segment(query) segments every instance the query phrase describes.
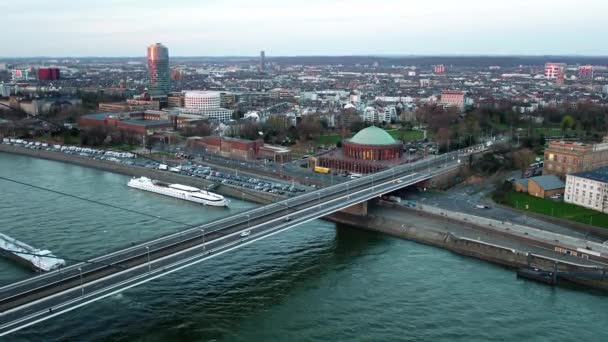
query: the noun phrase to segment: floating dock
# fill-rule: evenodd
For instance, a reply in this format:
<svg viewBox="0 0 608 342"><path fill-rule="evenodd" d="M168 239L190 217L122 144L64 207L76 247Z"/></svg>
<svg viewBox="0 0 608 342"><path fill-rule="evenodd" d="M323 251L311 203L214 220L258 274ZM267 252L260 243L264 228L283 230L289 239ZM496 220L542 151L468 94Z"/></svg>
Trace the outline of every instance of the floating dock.
<svg viewBox="0 0 608 342"><path fill-rule="evenodd" d="M59 268L65 266L65 260L59 258L54 255L48 250L41 250L19 241L4 234L0 233L0 255L14 261L19 264L32 269L38 272L48 272Z"/></svg>

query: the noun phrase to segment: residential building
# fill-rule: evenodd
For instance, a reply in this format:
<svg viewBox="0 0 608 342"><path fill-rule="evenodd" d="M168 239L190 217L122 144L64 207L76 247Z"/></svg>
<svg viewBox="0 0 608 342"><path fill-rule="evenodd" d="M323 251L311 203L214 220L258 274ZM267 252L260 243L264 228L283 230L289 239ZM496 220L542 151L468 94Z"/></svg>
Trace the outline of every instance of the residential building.
<svg viewBox="0 0 608 342"><path fill-rule="evenodd" d="M60 70L57 68L39 68L38 71L38 79L42 81L46 81L59 80L60 78Z"/></svg>
<svg viewBox="0 0 608 342"><path fill-rule="evenodd" d="M373 123L378 121L378 112L376 108L369 106L371 107L366 107L363 112L362 118L364 122L366 122Z"/></svg>
<svg viewBox="0 0 608 342"><path fill-rule="evenodd" d="M567 65L564 63L546 63L545 66L545 72L544 74L546 79L555 80L559 84L563 84L565 77L565 72Z"/></svg>
<svg viewBox="0 0 608 342"><path fill-rule="evenodd" d="M589 65L582 65L584 66L579 66L578 71L578 77L584 79L591 79L593 76L594 70L593 66Z"/></svg>
<svg viewBox="0 0 608 342"><path fill-rule="evenodd" d="M436 74L444 74L446 71L446 69L444 65L435 65L433 68L433 72Z"/></svg>
<svg viewBox="0 0 608 342"><path fill-rule="evenodd" d="M566 185L564 199L565 202L574 204L602 212L608 213L608 167L603 167L598 169L590 171L585 171L573 174L567 175L566 180Z"/></svg>
<svg viewBox="0 0 608 342"><path fill-rule="evenodd" d="M464 110L465 104L465 92L458 90L442 90L441 97L440 101L443 106L450 107L454 107L461 111Z"/></svg>
<svg viewBox="0 0 608 342"><path fill-rule="evenodd" d="M543 175L552 174L564 179L567 174L593 170L604 166L608 166L608 143L590 144L586 144L578 142L551 141L548 148L545 149L544 156Z"/></svg>

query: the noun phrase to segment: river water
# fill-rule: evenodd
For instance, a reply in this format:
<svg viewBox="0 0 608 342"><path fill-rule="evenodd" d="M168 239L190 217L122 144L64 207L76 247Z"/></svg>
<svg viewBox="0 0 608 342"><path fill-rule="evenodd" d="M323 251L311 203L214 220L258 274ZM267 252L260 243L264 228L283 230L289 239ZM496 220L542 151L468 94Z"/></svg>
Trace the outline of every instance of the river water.
<svg viewBox="0 0 608 342"><path fill-rule="evenodd" d="M608 298L606 294L565 287L554 288L516 278L512 271L432 247L316 220L60 316L5 337L2 341L399 341L608 341ZM55 162L0 153L0 176L145 213L149 216L119 210L66 196L0 180L0 231L39 248L47 248L63 258L84 259L138 241L184 229L182 225L159 218L190 224L202 223L256 206L239 200L232 200L230 208L210 208L128 188L126 176ZM0 285L32 275L29 271L0 259Z"/></svg>

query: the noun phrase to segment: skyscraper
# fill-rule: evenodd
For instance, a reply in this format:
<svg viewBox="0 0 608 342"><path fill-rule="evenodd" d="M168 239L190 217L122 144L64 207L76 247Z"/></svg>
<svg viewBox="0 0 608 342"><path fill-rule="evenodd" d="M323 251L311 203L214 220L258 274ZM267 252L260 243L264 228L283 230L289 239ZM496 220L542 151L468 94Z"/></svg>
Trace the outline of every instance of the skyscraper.
<svg viewBox="0 0 608 342"><path fill-rule="evenodd" d="M147 49L148 67L149 76L148 83L148 88L150 95L154 96L159 95L166 95L170 90L170 82L169 59L168 48L160 43L150 45Z"/></svg>
<svg viewBox="0 0 608 342"><path fill-rule="evenodd" d="M266 66L265 63L265 51L262 50L260 53L260 69L261 71L265 71Z"/></svg>

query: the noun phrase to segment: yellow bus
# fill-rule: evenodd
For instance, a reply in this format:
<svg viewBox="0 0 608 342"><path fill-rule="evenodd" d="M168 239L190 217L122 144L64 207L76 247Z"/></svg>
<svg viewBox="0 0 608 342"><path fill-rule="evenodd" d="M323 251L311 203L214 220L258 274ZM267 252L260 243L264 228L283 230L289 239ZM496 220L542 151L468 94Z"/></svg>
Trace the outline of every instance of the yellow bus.
<svg viewBox="0 0 608 342"><path fill-rule="evenodd" d="M315 168L314 166L314 172L325 174L327 174L331 171L330 170L329 168L316 166Z"/></svg>

